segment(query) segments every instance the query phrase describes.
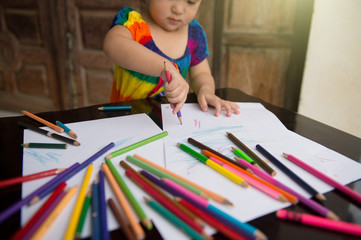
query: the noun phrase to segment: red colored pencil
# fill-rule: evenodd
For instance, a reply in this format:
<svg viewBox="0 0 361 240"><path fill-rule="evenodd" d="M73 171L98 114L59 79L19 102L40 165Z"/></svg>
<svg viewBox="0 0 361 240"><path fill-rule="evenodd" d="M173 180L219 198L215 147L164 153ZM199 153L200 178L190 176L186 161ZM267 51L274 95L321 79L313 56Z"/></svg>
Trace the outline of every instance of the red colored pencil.
<svg viewBox="0 0 361 240"><path fill-rule="evenodd" d="M12 240L22 239L23 237L30 229L44 212L52 203L62 191L65 187L66 186L66 182L63 182L58 185L58 186L47 200L41 207L26 224L26 225L18 230L11 239Z"/></svg>
<svg viewBox="0 0 361 240"><path fill-rule="evenodd" d="M126 169L125 174L130 178L135 181L136 185L137 184L145 191L149 194L161 204L170 211L182 220L196 231L204 236L206 236L206 234L203 229L203 228L198 225L191 219L171 203L169 202L158 193L141 179L128 169Z"/></svg>
<svg viewBox="0 0 361 240"><path fill-rule="evenodd" d="M231 238L229 239L234 239L245 240L246 238L242 236L224 224L201 210L184 199L180 198L176 198L177 201L194 213L210 225L217 229L220 232L225 236Z"/></svg>
<svg viewBox="0 0 361 240"><path fill-rule="evenodd" d="M48 170L41 172L35 173L30 175L22 176L17 177L0 181L0 188L8 186L13 185L24 182L46 177L59 174L60 173L65 170L63 169L50 169L52 170Z"/></svg>

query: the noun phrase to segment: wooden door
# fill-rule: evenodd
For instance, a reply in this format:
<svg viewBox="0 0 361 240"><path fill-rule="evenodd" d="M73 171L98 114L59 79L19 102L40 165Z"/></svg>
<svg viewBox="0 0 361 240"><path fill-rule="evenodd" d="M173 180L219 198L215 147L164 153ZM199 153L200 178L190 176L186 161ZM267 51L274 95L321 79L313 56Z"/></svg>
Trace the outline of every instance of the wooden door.
<svg viewBox="0 0 361 240"><path fill-rule="evenodd" d="M56 63L56 57L53 53L55 48L54 43L54 30L52 26L52 16L49 10L51 1L45 0L2 0L0 4L0 108L15 111L26 109L33 111L59 110L63 107L60 97L62 91L58 81Z"/></svg>
<svg viewBox="0 0 361 240"><path fill-rule="evenodd" d="M226 87L237 88L250 95L258 97L269 103L295 110L297 109L309 31L314 0L216 0L215 7L215 25L213 38L213 72L215 76L217 87Z"/></svg>

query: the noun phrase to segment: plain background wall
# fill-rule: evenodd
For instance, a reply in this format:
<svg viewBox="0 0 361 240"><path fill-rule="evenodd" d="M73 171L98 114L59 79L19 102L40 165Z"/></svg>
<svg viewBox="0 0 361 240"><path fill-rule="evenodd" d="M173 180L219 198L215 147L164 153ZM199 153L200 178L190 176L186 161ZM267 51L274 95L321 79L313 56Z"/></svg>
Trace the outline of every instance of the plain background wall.
<svg viewBox="0 0 361 240"><path fill-rule="evenodd" d="M361 0L315 0L314 10L309 40L299 106L299 113L344 131L361 138Z"/></svg>

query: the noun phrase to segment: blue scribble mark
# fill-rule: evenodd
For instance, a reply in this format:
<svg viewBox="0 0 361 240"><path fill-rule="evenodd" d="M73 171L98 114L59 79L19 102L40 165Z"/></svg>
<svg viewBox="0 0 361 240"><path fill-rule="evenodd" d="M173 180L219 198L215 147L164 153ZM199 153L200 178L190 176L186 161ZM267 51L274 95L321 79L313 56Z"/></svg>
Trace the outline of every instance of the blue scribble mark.
<svg viewBox="0 0 361 240"><path fill-rule="evenodd" d="M41 164L46 165L51 162L54 162L59 163L59 160L61 156L62 155L57 153L51 152L45 153L45 155L42 154L36 151L32 150L27 150L23 153L26 155L40 162Z"/></svg>
<svg viewBox="0 0 361 240"><path fill-rule="evenodd" d="M123 139L119 141L115 142L115 147L114 145L115 148L121 146L127 142L128 142L134 137L128 137L130 138Z"/></svg>

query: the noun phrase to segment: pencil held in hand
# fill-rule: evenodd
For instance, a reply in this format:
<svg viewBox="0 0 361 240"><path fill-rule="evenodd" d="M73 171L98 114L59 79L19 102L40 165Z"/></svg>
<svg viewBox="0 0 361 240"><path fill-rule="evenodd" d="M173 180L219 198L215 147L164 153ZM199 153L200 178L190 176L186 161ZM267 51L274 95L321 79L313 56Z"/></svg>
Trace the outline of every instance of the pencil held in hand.
<svg viewBox="0 0 361 240"><path fill-rule="evenodd" d="M164 69L168 84L169 83L170 83L172 78L170 73L168 69L165 60L164 63ZM178 111L177 114L177 116L179 120L180 124L182 124L182 116L181 111ZM177 104L173 104L175 108L176 105Z"/></svg>

